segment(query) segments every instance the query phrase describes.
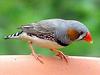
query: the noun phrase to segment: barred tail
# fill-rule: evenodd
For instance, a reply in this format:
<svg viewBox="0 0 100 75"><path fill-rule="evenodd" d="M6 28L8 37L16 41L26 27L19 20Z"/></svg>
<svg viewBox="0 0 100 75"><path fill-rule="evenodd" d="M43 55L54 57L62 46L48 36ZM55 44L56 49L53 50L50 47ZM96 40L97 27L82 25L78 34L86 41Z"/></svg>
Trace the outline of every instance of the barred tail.
<svg viewBox="0 0 100 75"><path fill-rule="evenodd" d="M23 31L19 32L17 32L15 33L4 37L4 39L15 39L19 37L19 36Z"/></svg>

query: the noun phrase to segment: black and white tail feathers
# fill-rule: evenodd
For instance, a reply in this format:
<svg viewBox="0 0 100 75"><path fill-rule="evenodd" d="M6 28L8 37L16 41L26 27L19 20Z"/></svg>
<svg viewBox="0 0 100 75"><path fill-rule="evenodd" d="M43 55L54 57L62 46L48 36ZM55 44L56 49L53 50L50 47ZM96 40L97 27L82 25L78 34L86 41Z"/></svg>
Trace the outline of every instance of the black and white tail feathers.
<svg viewBox="0 0 100 75"><path fill-rule="evenodd" d="M19 32L17 32L13 34L11 34L7 36L4 37L4 39L15 39L19 37L19 36L23 31Z"/></svg>

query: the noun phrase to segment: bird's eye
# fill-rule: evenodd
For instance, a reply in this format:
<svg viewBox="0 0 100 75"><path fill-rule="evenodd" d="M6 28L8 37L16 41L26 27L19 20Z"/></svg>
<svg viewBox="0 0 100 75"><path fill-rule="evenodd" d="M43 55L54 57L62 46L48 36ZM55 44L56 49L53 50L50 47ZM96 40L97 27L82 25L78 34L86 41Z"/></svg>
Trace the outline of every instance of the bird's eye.
<svg viewBox="0 0 100 75"><path fill-rule="evenodd" d="M83 33L83 31L81 31L80 34L81 36Z"/></svg>

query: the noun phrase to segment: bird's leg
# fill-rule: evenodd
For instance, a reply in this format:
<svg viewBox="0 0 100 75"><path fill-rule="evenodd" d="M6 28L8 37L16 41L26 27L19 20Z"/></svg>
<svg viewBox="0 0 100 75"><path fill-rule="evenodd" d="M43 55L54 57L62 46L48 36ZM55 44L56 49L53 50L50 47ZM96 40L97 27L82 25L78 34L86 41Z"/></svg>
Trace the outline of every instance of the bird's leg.
<svg viewBox="0 0 100 75"><path fill-rule="evenodd" d="M31 49L32 53L32 54L35 58L36 59L42 63L43 63L43 62L35 52L35 51L32 46L32 42L30 41L28 41L30 49Z"/></svg>
<svg viewBox="0 0 100 75"><path fill-rule="evenodd" d="M56 49L52 49L50 50L56 53L56 56L61 57L59 58L64 59L68 64L68 56L65 55L60 51Z"/></svg>

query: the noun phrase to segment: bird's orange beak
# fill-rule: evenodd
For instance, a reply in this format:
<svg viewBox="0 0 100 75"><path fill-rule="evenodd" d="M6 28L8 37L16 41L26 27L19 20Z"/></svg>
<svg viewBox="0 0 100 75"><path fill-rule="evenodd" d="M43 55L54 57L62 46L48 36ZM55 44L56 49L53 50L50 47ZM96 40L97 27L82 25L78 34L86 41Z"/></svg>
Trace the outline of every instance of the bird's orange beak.
<svg viewBox="0 0 100 75"><path fill-rule="evenodd" d="M92 38L90 32L87 32L85 38L84 36L84 40L92 44L93 43Z"/></svg>

